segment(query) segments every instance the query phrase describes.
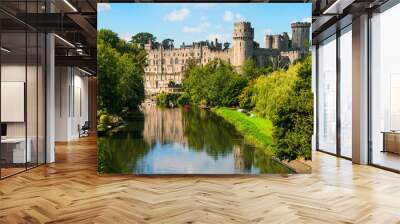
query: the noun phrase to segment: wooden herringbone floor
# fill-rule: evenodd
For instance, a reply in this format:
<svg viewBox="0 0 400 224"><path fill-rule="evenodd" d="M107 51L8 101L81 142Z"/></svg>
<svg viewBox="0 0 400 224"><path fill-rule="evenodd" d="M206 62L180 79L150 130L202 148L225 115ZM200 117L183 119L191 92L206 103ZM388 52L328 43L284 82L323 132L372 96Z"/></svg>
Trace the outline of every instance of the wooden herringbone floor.
<svg viewBox="0 0 400 224"><path fill-rule="evenodd" d="M375 224L400 223L400 175L367 166L353 165L348 161L320 153L314 153L313 173L286 177L276 175L228 177L144 177L122 176L98 176L96 172L96 138L86 138L85 140L57 146L57 163L40 167L10 178L0 181L0 223L165 223L371 223Z"/></svg>

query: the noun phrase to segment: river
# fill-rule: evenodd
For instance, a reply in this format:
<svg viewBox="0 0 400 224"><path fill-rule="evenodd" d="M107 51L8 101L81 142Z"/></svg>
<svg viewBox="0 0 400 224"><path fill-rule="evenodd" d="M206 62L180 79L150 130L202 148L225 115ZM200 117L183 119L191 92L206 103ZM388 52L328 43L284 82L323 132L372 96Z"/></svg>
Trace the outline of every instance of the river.
<svg viewBox="0 0 400 224"><path fill-rule="evenodd" d="M131 118L126 127L111 135L98 138L98 149L104 151L103 156L99 157L103 165L105 173L157 174L251 174L274 173L292 173L289 169L250 144L246 143L242 135L236 131L232 125L213 113L195 107L166 109L152 105L145 107Z"/></svg>

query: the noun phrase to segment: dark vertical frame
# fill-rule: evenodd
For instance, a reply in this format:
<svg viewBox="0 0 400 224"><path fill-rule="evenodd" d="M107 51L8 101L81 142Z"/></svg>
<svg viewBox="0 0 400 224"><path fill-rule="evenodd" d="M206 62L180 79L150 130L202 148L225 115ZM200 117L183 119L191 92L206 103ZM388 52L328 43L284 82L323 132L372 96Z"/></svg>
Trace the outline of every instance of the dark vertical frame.
<svg viewBox="0 0 400 224"><path fill-rule="evenodd" d="M368 110L367 113L368 125L367 123L368 135L367 139L368 143L368 164L373 164L373 154L372 133L372 81L372 67L371 63L372 49L372 36L371 29L372 11L368 12L367 39L368 52L367 55L367 62L368 66L367 73L367 80L368 86L367 93L368 91L367 100L367 106Z"/></svg>
<svg viewBox="0 0 400 224"><path fill-rule="evenodd" d="M315 48L315 71L315 84L316 88L315 93L315 116L315 120L316 124L315 127L316 135L315 133L316 138L315 143L316 150L320 149L319 148L319 44L317 44Z"/></svg>
<svg viewBox="0 0 400 224"><path fill-rule="evenodd" d="M37 30L36 35L36 105L37 103L36 110L36 155L36 166L40 165L39 164L39 33ZM39 13L39 0L37 0L36 3L36 13ZM37 17L37 21L38 23L38 19Z"/></svg>
<svg viewBox="0 0 400 224"><path fill-rule="evenodd" d="M26 22L25 25L25 86L24 91L25 89L24 98L24 112L25 132L25 170L27 170L28 169L27 162L28 155L27 154L28 143L27 138L28 131L27 112L27 94L28 68L28 26ZM25 0L25 21L27 21L27 16L28 10L27 12L28 7L27 6L28 0Z"/></svg>
<svg viewBox="0 0 400 224"><path fill-rule="evenodd" d="M336 155L340 157L341 155L341 107L340 109L341 97L340 87L341 81L341 65L340 61L341 61L340 49L340 45L341 31L339 27L337 27L336 34Z"/></svg>

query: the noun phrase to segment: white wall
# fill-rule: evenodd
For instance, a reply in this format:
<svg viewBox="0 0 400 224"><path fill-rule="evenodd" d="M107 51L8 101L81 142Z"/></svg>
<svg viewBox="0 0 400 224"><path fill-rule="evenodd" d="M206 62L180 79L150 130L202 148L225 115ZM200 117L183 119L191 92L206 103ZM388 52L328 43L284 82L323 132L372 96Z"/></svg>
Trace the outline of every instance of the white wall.
<svg viewBox="0 0 400 224"><path fill-rule="evenodd" d="M86 120L88 122L88 78L81 72L78 69L70 67L56 67L56 79L55 86L56 84L55 99L55 141L67 141L79 138L78 125L82 126Z"/></svg>

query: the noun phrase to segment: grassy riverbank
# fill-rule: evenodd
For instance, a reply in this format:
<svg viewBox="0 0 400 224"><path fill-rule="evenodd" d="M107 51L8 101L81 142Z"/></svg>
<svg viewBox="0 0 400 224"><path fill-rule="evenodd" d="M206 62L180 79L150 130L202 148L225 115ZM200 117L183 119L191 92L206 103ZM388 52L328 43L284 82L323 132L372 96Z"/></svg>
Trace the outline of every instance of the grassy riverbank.
<svg viewBox="0 0 400 224"><path fill-rule="evenodd" d="M254 116L252 117L245 114L234 109L223 107L215 108L211 110L229 122L235 126L237 130L243 134L246 140L264 149L267 154L272 155L274 154L274 150L271 147L273 143L272 136L272 130L273 126L271 121L258 117Z"/></svg>
<svg viewBox="0 0 400 224"><path fill-rule="evenodd" d="M223 107L218 108L213 108L212 111L234 125L237 130L244 136L246 140L250 142L263 149L266 154L273 156L275 155L275 151L273 145L273 140L272 136L273 130L273 125L271 121L266 119L255 116L251 117L245 114L234 109ZM282 162L293 169L298 173L311 173L311 161L306 161L303 159L297 159L289 162L285 160Z"/></svg>

